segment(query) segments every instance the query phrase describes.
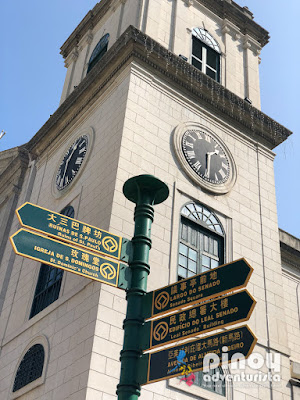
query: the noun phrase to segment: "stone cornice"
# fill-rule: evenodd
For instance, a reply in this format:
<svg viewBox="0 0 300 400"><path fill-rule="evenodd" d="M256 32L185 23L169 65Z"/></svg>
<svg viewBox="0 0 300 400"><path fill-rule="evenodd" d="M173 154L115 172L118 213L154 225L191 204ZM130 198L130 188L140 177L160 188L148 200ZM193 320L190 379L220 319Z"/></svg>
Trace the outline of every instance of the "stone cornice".
<svg viewBox="0 0 300 400"><path fill-rule="evenodd" d="M188 1L184 0L189 6L196 5L197 2L207 8L222 19L226 19L236 26L237 26L241 33L251 36L262 47L268 43L269 39L269 33L254 21L251 13L246 7L241 7L236 3L232 1L214 0L198 0ZM116 7L116 0L101 0L101 2L97 3L94 8L90 10L73 32L61 47L61 54L65 59L69 54L78 44L87 32L94 27L109 10Z"/></svg>
<svg viewBox="0 0 300 400"><path fill-rule="evenodd" d="M28 152L25 148L25 146L14 148L15 152L15 156L11 162L7 166L0 176L0 187L3 189L1 193L1 198L7 196L12 193L18 193L21 189L21 182L23 181L23 177L28 166L29 158Z"/></svg>
<svg viewBox="0 0 300 400"><path fill-rule="evenodd" d="M288 260L294 259L298 263L298 267L300 267L300 239L299 239L292 235L280 229L279 230L280 246L284 257L287 261Z"/></svg>
<svg viewBox="0 0 300 400"><path fill-rule="evenodd" d="M148 36L131 26L122 35L101 60L90 72L30 141L27 145L28 150L38 155L70 124L73 119L81 115L84 109L103 91L105 86L110 84L113 77L130 62L134 61L145 67L152 73L163 79L170 84L177 90L179 90L201 106L214 113L239 129L247 136L270 149L272 149L285 140L292 133L284 127L228 90L218 83L163 47ZM43 145L42 138L46 139Z"/></svg>
<svg viewBox="0 0 300 400"><path fill-rule="evenodd" d="M263 28L253 20L253 14L246 7L242 7L233 1L229 0L225 1L221 0L195 0L200 4L204 6L223 19L227 18L226 19L239 28L242 34L247 34L250 36L263 47L268 43L269 39L269 33Z"/></svg>
<svg viewBox="0 0 300 400"><path fill-rule="evenodd" d="M92 30L93 28L99 21L108 11L113 5L114 0L101 0L101 2L97 3L93 9L89 11L80 23L61 47L61 54L65 59L69 54L79 43L89 30Z"/></svg>

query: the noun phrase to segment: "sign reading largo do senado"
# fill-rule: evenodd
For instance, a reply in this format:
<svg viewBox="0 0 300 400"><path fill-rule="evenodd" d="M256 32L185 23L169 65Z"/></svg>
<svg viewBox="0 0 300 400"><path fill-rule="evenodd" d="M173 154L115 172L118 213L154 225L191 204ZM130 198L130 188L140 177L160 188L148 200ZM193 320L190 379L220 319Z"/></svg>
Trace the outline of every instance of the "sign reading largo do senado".
<svg viewBox="0 0 300 400"><path fill-rule="evenodd" d="M255 336L247 326L240 327L187 342L187 339L249 319L256 303L252 296L245 290L235 292L247 285L253 270L244 258L148 293L142 288L144 296L137 296L134 302L128 300L127 314L132 318L124 320L124 345L121 354L122 371L128 370L127 361L131 365L132 344L128 347L128 338L137 336L136 352L143 355L137 358L131 382L127 375L121 372L117 393L121 393L125 387L132 387L134 381L142 385L184 374L186 375L202 369L204 356L209 353L221 354L222 346L227 346L229 357L238 351L248 358L256 342ZM135 292L137 288L131 286L131 281L142 282L144 267L148 262L148 249L150 241L149 225L151 222L152 204L158 204L167 198L168 191L164 183L149 175L143 175L127 180L124 186L124 193L127 198L137 204L135 223L135 234L130 247L127 240L111 233L27 202L17 209L16 213L21 225L32 230L22 228L9 238L16 254L110 285ZM139 331L132 330L132 319L141 324ZM155 349L175 342L175 347ZM128 261L129 267L119 261ZM148 204L151 195L154 199ZM147 322L142 324L140 317ZM142 271L137 271L140 264ZM149 183L155 185L153 189Z"/></svg>

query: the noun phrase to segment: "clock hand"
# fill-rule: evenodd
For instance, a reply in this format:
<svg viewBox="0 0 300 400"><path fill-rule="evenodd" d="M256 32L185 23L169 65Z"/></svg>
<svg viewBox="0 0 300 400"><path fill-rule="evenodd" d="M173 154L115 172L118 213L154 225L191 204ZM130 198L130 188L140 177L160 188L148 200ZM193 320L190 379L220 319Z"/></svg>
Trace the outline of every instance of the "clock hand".
<svg viewBox="0 0 300 400"><path fill-rule="evenodd" d="M78 146L78 142L73 149L73 150L70 155L67 159L65 165L65 167L63 175L61 179L61 183L63 183L67 169L67 168L72 157Z"/></svg>
<svg viewBox="0 0 300 400"><path fill-rule="evenodd" d="M211 159L212 155L217 155L219 154L219 150L216 149L212 152L207 152L206 155L206 168L204 176L208 178L209 178L210 173L210 169Z"/></svg>

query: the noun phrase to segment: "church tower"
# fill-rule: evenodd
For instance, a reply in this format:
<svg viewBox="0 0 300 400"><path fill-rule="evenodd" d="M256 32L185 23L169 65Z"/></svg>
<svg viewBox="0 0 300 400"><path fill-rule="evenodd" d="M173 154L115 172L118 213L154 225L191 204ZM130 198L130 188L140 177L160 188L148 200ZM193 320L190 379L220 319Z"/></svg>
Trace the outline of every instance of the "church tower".
<svg viewBox="0 0 300 400"><path fill-rule="evenodd" d="M140 397L145 400L191 399L195 398L217 400L291 399L291 359L296 370L300 357L296 342L300 339L299 328L293 337L288 335L277 218L273 164L275 147L287 139L291 132L260 111L259 65L261 49L268 43L269 33L256 23L249 9L229 0L101 0L83 19L61 48L67 70L59 108L22 149L22 178L15 201L1 204L1 216L7 225L1 244L20 227L14 209L27 201L71 217L129 239L133 236L133 205L122 194L123 183L130 177L150 173L166 183L170 191L169 199L155 208L148 285L150 291L244 257L254 270L247 288L257 303L248 325L258 338L254 351L264 357L278 360L281 380L278 385L258 381L249 385L224 379L207 380L202 372L196 374L194 384L190 386L176 378L144 386ZM125 291L17 256L7 241L3 254L0 273L1 311L0 398L73 400L114 399L120 373L119 357L123 341L122 325L126 308ZM211 371L208 375L234 376L242 371L229 366ZM273 363L265 363L259 371L274 373ZM254 373L255 367L247 366L245 372Z"/></svg>

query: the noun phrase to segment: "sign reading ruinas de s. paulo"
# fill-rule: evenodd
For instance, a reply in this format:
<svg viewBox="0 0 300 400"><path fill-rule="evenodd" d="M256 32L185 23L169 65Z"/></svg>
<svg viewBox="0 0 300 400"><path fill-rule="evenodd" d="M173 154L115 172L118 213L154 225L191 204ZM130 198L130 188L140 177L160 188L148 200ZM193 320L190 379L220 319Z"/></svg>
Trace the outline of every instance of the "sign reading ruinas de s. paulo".
<svg viewBox="0 0 300 400"><path fill-rule="evenodd" d="M39 262L49 265L98 281L117 287L119 282L120 263L97 255L95 254L43 236L29 231L25 229L21 229L14 234L10 238L13 247L16 254L20 255Z"/></svg>
<svg viewBox="0 0 300 400"><path fill-rule="evenodd" d="M168 344L179 340L198 335L202 333L225 327L232 324L243 322L249 319L255 306L256 302L246 289L239 292L206 302L198 304L196 306L182 310L159 319L149 321L144 324L142 337L143 342L142 346L143 350L152 349L156 347Z"/></svg>
<svg viewBox="0 0 300 400"><path fill-rule="evenodd" d="M106 255L127 262L128 258L126 251L122 251L122 243L124 243L124 249L128 240L101 229L66 216L27 202L18 208L16 212L21 225L28 228L50 236L76 245L82 247L87 248L98 253Z"/></svg>
<svg viewBox="0 0 300 400"><path fill-rule="evenodd" d="M159 289L148 293L144 299L144 318L147 319L179 309L186 306L201 302L246 286L252 273L253 269L244 258L242 258L231 263L225 264L213 269Z"/></svg>
<svg viewBox="0 0 300 400"><path fill-rule="evenodd" d="M189 373L198 371L203 369L203 361L206 354L213 353L217 354L220 359L220 366L222 363L222 352L226 352L230 364L233 354L240 353L246 358L250 355L257 341L257 339L248 326L242 326L231 330L226 330L223 332L192 341L184 343L175 347L143 355L140 364L139 375L139 383L142 385L159 381L175 377L181 375L188 375Z"/></svg>

